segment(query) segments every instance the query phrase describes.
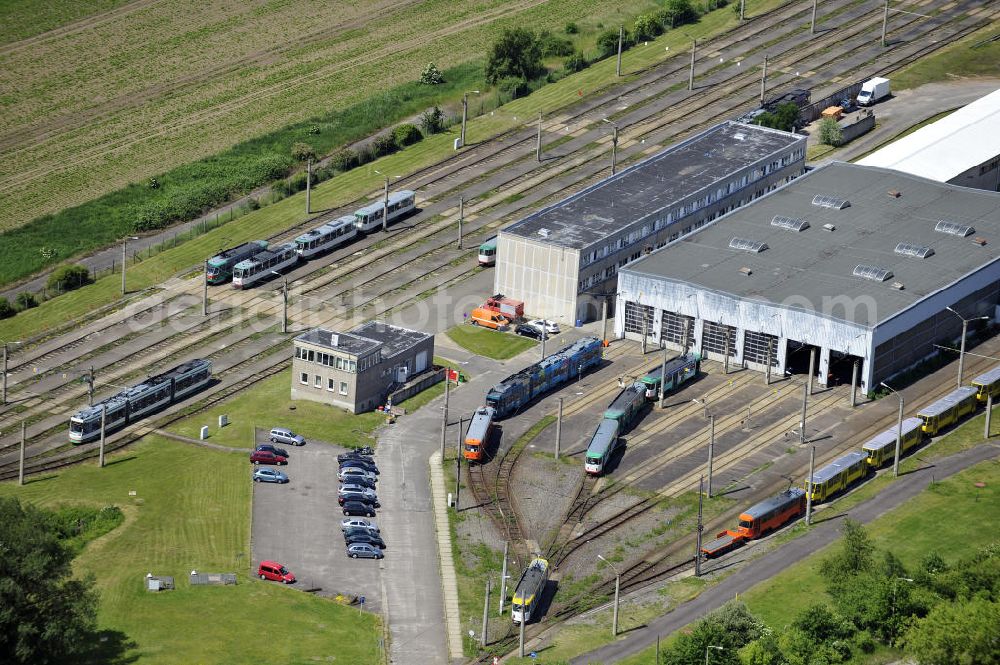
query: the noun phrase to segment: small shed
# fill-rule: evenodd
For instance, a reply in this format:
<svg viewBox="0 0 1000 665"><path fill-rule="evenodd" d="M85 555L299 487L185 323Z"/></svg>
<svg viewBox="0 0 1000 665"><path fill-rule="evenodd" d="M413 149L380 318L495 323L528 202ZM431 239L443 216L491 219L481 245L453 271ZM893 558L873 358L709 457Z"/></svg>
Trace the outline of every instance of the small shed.
<svg viewBox="0 0 1000 665"><path fill-rule="evenodd" d="M189 577L189 581L191 585L234 585L237 583L236 574L232 573L202 573L192 570Z"/></svg>
<svg viewBox="0 0 1000 665"><path fill-rule="evenodd" d="M171 576L155 576L151 573L147 573L144 580L146 590L152 592L156 592L164 590L174 590L174 578Z"/></svg>

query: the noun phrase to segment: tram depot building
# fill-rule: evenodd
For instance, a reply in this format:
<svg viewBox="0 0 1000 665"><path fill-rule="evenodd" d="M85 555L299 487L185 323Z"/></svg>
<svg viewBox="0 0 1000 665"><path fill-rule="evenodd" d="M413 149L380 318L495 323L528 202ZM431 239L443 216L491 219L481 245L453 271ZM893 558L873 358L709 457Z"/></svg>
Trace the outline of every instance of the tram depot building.
<svg viewBox="0 0 1000 665"><path fill-rule="evenodd" d="M956 346L962 333L962 318L987 317L996 322L1000 300L1000 194L943 183L887 169L835 162L822 166L657 252L628 265L619 275L615 328L618 335L680 350L685 342L711 359L722 360L728 351L730 363L762 371L770 364L772 374L808 371L810 358L815 352L817 381L825 385L831 379L849 383L855 363L859 366L859 384L866 392L938 351L936 344Z"/></svg>
<svg viewBox="0 0 1000 665"><path fill-rule="evenodd" d="M497 257L493 291L525 302L526 312L572 326L601 317L601 303L614 294L617 275L622 266L690 233L726 213L804 173L806 138L795 134L728 121L700 133L501 230L497 239Z"/></svg>
<svg viewBox="0 0 1000 665"><path fill-rule="evenodd" d="M314 329L295 338L291 392L291 398L315 401L346 409L354 413L370 411L386 403L388 396L430 371L433 365L434 339L432 335L371 320L349 332L340 333L322 329ZM440 380L438 372L430 381Z"/></svg>

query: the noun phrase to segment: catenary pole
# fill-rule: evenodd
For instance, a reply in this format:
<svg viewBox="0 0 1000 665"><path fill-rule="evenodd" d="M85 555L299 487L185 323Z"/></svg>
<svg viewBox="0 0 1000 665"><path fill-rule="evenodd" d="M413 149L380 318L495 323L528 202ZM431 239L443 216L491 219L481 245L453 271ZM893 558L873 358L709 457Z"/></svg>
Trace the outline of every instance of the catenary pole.
<svg viewBox="0 0 1000 665"><path fill-rule="evenodd" d="M806 483L807 487L806 504L806 523L807 525L811 524L813 485L813 480L815 457L815 445L812 445L810 452L809 469Z"/></svg>

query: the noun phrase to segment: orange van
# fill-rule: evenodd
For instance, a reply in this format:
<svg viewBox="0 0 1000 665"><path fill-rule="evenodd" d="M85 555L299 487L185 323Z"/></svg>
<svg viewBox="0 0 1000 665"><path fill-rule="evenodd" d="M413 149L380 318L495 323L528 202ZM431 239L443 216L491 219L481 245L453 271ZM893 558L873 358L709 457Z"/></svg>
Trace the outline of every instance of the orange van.
<svg viewBox="0 0 1000 665"><path fill-rule="evenodd" d="M507 329L510 325L510 321L502 315L494 311L483 308L474 308L470 315L470 322L475 325L502 331Z"/></svg>

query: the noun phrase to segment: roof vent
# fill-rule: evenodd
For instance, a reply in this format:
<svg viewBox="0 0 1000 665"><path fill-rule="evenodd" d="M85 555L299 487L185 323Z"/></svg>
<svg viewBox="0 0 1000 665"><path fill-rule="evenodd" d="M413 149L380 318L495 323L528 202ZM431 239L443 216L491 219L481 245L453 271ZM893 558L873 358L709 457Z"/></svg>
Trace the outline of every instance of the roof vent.
<svg viewBox="0 0 1000 665"><path fill-rule="evenodd" d="M901 196L901 192L896 190L890 190L886 193L891 197L894 198L898 198Z"/></svg>
<svg viewBox="0 0 1000 665"><path fill-rule="evenodd" d="M883 282L893 277L893 273L889 270L875 265L863 264L858 264L853 271L853 276L858 277L872 281Z"/></svg>
<svg viewBox="0 0 1000 665"><path fill-rule="evenodd" d="M981 237L977 237L972 241L976 244L980 246L984 246L987 244L987 240L985 238Z"/></svg>
<svg viewBox="0 0 1000 665"><path fill-rule="evenodd" d="M770 225L795 232L800 232L810 227L808 221L802 219L786 217L786 216L777 215L773 217Z"/></svg>
<svg viewBox="0 0 1000 665"><path fill-rule="evenodd" d="M752 269L746 266L744 266L739 269L739 272L747 276L753 275L752 274Z"/></svg>
<svg viewBox="0 0 1000 665"><path fill-rule="evenodd" d="M900 255L924 259L934 254L934 250L927 246L922 246L905 242L901 242L896 245L894 252Z"/></svg>
<svg viewBox="0 0 1000 665"><path fill-rule="evenodd" d="M733 135L734 140L744 141L746 137L745 133L739 132L738 132Z"/></svg>
<svg viewBox="0 0 1000 665"><path fill-rule="evenodd" d="M845 199L837 197L825 195L815 195L812 200L812 204L816 206L841 210L850 206L850 202Z"/></svg>
<svg viewBox="0 0 1000 665"><path fill-rule="evenodd" d="M823 228L828 231L831 232L835 231L836 229L835 225L827 223L823 225Z"/></svg>
<svg viewBox="0 0 1000 665"><path fill-rule="evenodd" d="M729 248L754 253L759 253L769 248L766 243L744 238L734 237L729 241Z"/></svg>
<svg viewBox="0 0 1000 665"><path fill-rule="evenodd" d="M934 228L935 231L961 237L966 237L972 234L975 230L972 226L964 225L944 220L942 220L937 222Z"/></svg>
<svg viewBox="0 0 1000 665"><path fill-rule="evenodd" d="M894 282L890 287L896 290L904 290L904 284L901 282Z"/></svg>
<svg viewBox="0 0 1000 665"><path fill-rule="evenodd" d="M548 238L550 233L549 229L546 228L542 228L537 231L538 235Z"/></svg>
<svg viewBox="0 0 1000 665"><path fill-rule="evenodd" d="M331 334L331 346L335 347L339 346L339 335L337 334Z"/></svg>

